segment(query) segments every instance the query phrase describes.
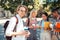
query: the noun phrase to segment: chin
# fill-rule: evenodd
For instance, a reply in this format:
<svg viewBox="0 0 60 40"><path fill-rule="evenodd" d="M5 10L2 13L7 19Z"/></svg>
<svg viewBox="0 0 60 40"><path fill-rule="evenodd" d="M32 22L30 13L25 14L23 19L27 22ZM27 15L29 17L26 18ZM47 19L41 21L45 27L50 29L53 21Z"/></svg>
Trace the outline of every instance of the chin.
<svg viewBox="0 0 60 40"><path fill-rule="evenodd" d="M22 18L24 17L23 15Z"/></svg>

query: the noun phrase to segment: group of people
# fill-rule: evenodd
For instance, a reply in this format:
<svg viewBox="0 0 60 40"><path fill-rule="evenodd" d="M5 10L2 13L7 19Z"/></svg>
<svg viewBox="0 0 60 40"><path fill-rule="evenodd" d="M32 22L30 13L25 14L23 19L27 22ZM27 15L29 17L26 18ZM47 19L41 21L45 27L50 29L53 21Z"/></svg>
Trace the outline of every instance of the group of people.
<svg viewBox="0 0 60 40"><path fill-rule="evenodd" d="M52 10L52 18L49 18L48 13L44 11L44 12L42 12L42 20L39 21L39 22L37 22L37 18L36 17L38 13L37 13L37 10L34 9L30 12L30 16L27 19L25 23L26 25L23 24L24 22L22 19L23 19L23 17L27 14L28 11L28 8L25 5L20 5L17 7L16 12L17 14L16 14L17 19L15 18L15 16L13 17L9 20L10 21L9 23L5 33L6 34L6 36L12 36L11 40L52 40L52 36L53 34L56 35L57 38L59 39L59 33L60 33L60 29L58 29L59 31L56 31L56 27L55 26L57 23L60 23L60 9L59 8L56 8ZM13 31L14 28L15 28L15 26L16 26L16 29L15 29L16 31ZM16 26L16 22L18 21L17 26ZM23 28L26 27L26 29ZM17 19L19 19L17 20ZM27 30L26 29L27 29ZM28 31L27 31L28 30Z"/></svg>

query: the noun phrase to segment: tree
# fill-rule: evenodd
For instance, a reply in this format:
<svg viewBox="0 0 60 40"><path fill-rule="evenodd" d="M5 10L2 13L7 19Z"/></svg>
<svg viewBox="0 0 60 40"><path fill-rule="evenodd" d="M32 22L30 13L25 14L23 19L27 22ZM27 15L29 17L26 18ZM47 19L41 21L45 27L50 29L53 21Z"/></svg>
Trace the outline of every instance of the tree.
<svg viewBox="0 0 60 40"><path fill-rule="evenodd" d="M19 4L22 4L28 6L29 5L33 5L33 0L1 0L0 2L0 6L6 10L11 10L9 11L14 12L16 8Z"/></svg>

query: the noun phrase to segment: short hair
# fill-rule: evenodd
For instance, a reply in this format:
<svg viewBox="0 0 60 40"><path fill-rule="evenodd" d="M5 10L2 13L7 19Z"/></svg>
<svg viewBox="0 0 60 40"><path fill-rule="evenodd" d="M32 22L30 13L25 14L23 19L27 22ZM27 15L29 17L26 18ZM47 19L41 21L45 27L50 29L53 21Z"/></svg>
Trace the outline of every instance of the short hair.
<svg viewBox="0 0 60 40"><path fill-rule="evenodd" d="M47 21L49 21L48 13L44 11L41 13L43 14L47 17Z"/></svg>
<svg viewBox="0 0 60 40"><path fill-rule="evenodd" d="M52 8L52 12L53 12L57 11L57 8Z"/></svg>
<svg viewBox="0 0 60 40"><path fill-rule="evenodd" d="M28 10L27 6L23 5L18 5L16 9L16 12L20 10L20 7L24 7L26 11L24 12L28 12Z"/></svg>
<svg viewBox="0 0 60 40"><path fill-rule="evenodd" d="M41 13L48 17L48 13L44 11L44 12Z"/></svg>
<svg viewBox="0 0 60 40"><path fill-rule="evenodd" d="M53 12L57 11L58 14L60 14L60 7L55 7L52 9L52 13Z"/></svg>

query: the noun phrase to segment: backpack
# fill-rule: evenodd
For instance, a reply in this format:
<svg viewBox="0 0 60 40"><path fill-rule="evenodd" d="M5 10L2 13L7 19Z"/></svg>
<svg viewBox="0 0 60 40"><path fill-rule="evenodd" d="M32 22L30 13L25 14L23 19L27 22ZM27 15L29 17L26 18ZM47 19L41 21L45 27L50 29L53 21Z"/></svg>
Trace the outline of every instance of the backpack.
<svg viewBox="0 0 60 40"><path fill-rule="evenodd" d="M59 21L56 25L56 28L60 29L60 23Z"/></svg>
<svg viewBox="0 0 60 40"><path fill-rule="evenodd" d="M4 34L6 30L6 29L9 24L10 21L9 20L5 22L4 27ZM16 27L18 23L18 19L15 15L16 20L16 24L13 30L13 33L15 31L16 33ZM11 40L12 36L6 36L6 40Z"/></svg>
<svg viewBox="0 0 60 40"><path fill-rule="evenodd" d="M60 32L60 22L58 22L55 27L55 31L58 32Z"/></svg>
<svg viewBox="0 0 60 40"><path fill-rule="evenodd" d="M9 20L5 22L4 27L4 34L9 23Z"/></svg>

